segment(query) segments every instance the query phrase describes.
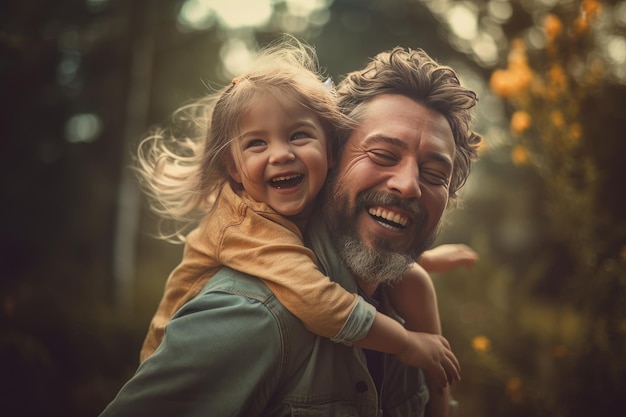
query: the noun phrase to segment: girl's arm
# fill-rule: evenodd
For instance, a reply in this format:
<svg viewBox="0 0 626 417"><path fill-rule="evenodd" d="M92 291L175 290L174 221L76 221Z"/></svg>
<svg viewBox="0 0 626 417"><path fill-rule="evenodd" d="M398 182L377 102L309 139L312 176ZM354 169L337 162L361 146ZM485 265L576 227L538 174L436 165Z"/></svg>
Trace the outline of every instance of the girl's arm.
<svg viewBox="0 0 626 417"><path fill-rule="evenodd" d="M410 331L395 320L381 313L377 313L375 320L365 338L354 343L354 345L367 349L396 355L399 360L407 365L422 369L426 375L427 383L431 392L431 398L436 398L435 392L439 392L443 395L449 385L460 380L460 368L458 360L454 355L447 340L438 334L420 331Z"/></svg>
<svg viewBox="0 0 626 417"><path fill-rule="evenodd" d="M315 256L312 251L304 246L299 235L294 229L265 219L264 225L253 221L242 223L226 233L221 245L219 260L226 266L261 278L286 308L303 322L308 329L322 337L333 338L344 329L344 325L349 320L362 324L360 329L353 331L343 339L360 347L396 355L405 364L425 370L441 388L450 382L459 379L458 363L446 340L440 335L407 331L400 323L380 313L376 313L373 320L356 320L350 315L359 314L365 309L358 309L358 303L367 304L361 298L347 290L321 273L314 262Z"/></svg>

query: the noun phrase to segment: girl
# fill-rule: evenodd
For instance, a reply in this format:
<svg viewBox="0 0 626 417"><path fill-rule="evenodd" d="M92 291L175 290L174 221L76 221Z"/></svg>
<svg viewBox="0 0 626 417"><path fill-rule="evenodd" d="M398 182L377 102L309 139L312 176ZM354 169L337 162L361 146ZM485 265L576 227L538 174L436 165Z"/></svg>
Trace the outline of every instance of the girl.
<svg viewBox="0 0 626 417"><path fill-rule="evenodd" d="M459 379L459 365L446 340L438 335L410 334L399 323L379 313L357 294L351 294L318 271L314 253L303 245L302 235L315 200L333 163L332 142L338 130L351 124L336 108L332 86L322 82L318 74L314 50L294 41L275 44L260 53L248 73L237 78L220 92L203 100L192 109L196 111L190 120L198 128L199 136L192 138L171 138L160 132L146 139L140 147L138 170L143 187L153 199L153 207L157 213L178 221L189 222L201 218L200 225L187 235L183 259L167 280L164 294L151 324L141 352L142 361L154 352L161 342L166 324L181 306L199 293L208 280L224 265L262 279L282 304L301 320L312 332L335 341L398 355L407 364L421 368L442 387Z"/></svg>

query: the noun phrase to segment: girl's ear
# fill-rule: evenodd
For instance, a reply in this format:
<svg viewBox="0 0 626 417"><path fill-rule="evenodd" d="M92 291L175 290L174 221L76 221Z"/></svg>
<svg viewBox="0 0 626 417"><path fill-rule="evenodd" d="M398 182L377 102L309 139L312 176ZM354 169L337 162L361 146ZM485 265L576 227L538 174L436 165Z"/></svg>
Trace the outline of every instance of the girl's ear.
<svg viewBox="0 0 626 417"><path fill-rule="evenodd" d="M235 182L241 184L242 182L241 176L235 165L234 161L230 160L228 163L227 169L229 174Z"/></svg>

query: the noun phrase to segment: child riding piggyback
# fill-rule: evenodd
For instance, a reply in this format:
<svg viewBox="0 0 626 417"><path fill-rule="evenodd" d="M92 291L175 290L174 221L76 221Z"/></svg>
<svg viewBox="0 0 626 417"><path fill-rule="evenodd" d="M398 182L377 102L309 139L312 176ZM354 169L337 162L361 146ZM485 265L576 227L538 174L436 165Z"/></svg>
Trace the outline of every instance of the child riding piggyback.
<svg viewBox="0 0 626 417"><path fill-rule="evenodd" d="M138 171L142 186L151 198L152 208L162 216L186 226L198 225L184 237L185 247L182 261L169 275L163 296L151 323L141 351L141 361L158 352L167 324L178 309L195 296L219 269L225 266L261 278L281 303L313 332L334 341L403 356L408 349L415 351L413 366L423 368L430 344L422 344L397 322L380 313L359 295L348 292L319 271L314 253L303 244L303 234L317 197L333 164L334 141L338 131L348 127L353 123L339 112L332 84L325 81L318 70L315 54L311 48L291 38L265 48L258 54L249 71L239 76L221 90L180 111L196 129L196 135L179 135L166 131L159 131L146 138L140 146ZM445 378L451 382L458 379L458 368ZM450 351L446 341L440 348Z"/></svg>

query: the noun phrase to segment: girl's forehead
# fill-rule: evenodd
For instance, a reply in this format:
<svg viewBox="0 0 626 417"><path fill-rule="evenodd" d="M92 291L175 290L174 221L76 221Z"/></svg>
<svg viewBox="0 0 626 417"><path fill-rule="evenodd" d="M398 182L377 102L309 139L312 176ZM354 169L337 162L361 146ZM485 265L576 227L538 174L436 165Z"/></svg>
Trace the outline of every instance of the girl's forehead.
<svg viewBox="0 0 626 417"><path fill-rule="evenodd" d="M247 116L253 111L256 113L267 113L268 115L277 112L282 112L292 117L312 116L317 117L317 114L305 103L301 97L292 91L286 89L282 90L277 89L272 91L260 91L251 96L242 110L240 114L240 121Z"/></svg>
<svg viewBox="0 0 626 417"><path fill-rule="evenodd" d="M303 103L303 97L302 97L292 89L288 88L282 88L278 86L274 86L274 87L252 92L249 102L252 104L253 102L258 105L264 102L270 102L275 103L282 107L288 108L292 108L295 106L300 106L305 107Z"/></svg>

